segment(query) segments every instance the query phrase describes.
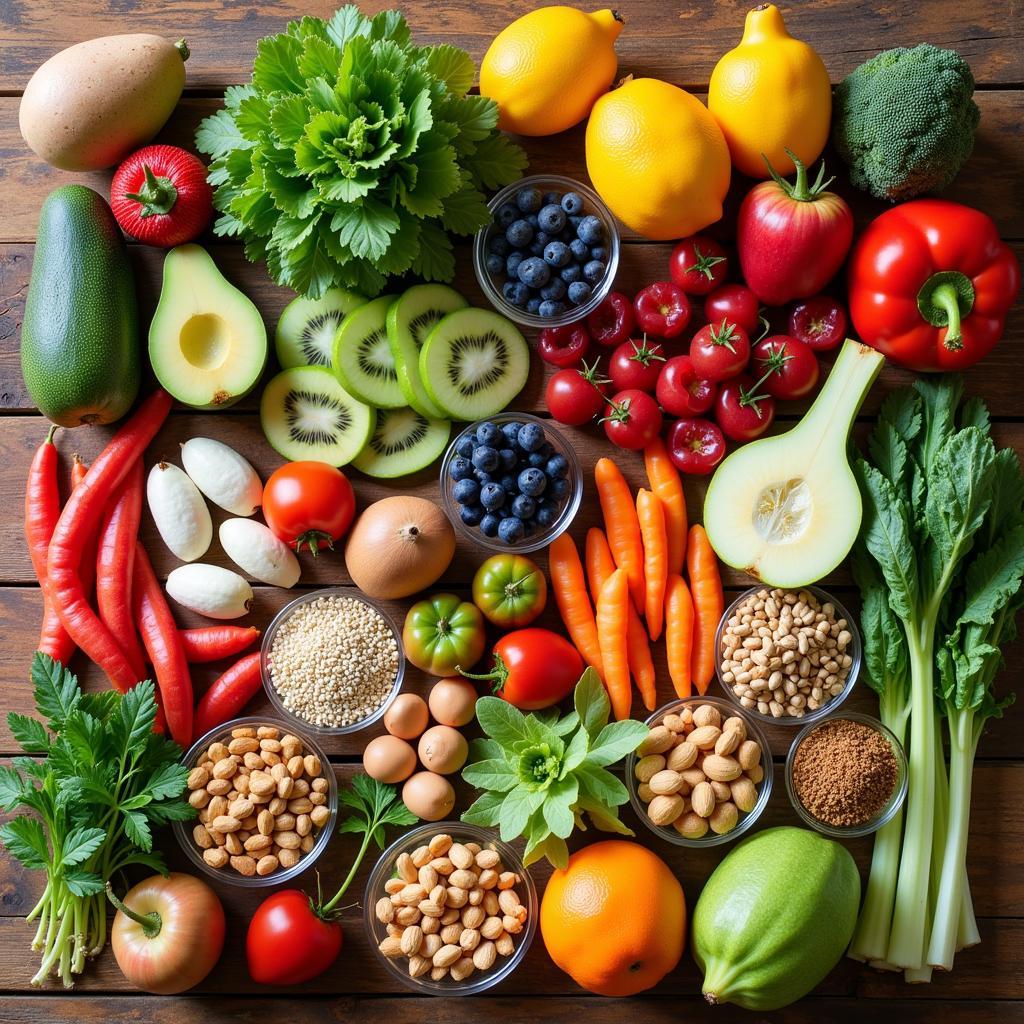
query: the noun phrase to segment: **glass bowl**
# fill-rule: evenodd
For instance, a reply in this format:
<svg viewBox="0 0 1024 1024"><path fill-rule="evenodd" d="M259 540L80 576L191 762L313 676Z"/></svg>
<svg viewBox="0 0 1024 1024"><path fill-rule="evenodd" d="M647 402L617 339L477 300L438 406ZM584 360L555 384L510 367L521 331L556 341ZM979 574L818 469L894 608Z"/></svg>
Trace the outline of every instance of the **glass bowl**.
<svg viewBox="0 0 1024 1024"><path fill-rule="evenodd" d="M406 663L400 631L382 606L359 592L353 587L328 587L312 591L290 602L279 611L270 624L263 637L260 654L260 664L263 686L269 700L278 714L295 726L295 731L300 729L317 736L332 736L348 734L364 729L381 718L401 689L405 671ZM388 695L381 705L368 716L350 724L341 726L320 725L307 721L286 707L282 698L274 686L271 675L270 656L277 633L295 610L300 606L323 597L331 596L345 598L360 602L376 611L388 626L394 638L398 654L398 665L394 682Z"/></svg>
<svg viewBox="0 0 1024 1024"><path fill-rule="evenodd" d="M757 785L758 796L753 808L739 817L736 827L724 834L717 834L709 830L703 838L693 839L682 836L674 827L662 827L654 824L648 816L646 806L639 796L635 767L639 758L636 752L630 754L626 762L625 773L630 802L634 811L645 826L656 835L674 845L691 848L710 847L732 842L746 832L760 816L768 802L773 783L773 766L770 746L754 715L722 698L696 695L688 698L675 700L656 710L644 723L649 727L660 724L666 716L679 713L686 708L694 709L705 704L713 705L724 718L741 717L746 725L748 738L760 744L763 778Z"/></svg>
<svg viewBox="0 0 1024 1024"><path fill-rule="evenodd" d="M377 956L384 964L389 973L409 987L423 994L450 996L472 995L488 990L510 975L524 959L536 933L539 910L538 894L534 881L517 853L507 844L498 839L496 831L452 820L424 824L405 834L388 847L378 860L369 877L364 900L365 927ZM491 970L484 972L476 970L464 982L455 982L449 977L440 981L433 981L428 974L414 979L409 975L404 957L392 960L379 951L379 944L387 935L386 927L376 918L375 905L385 893L384 884L396 874L396 863L400 854L412 851L436 834L449 834L458 842L474 842L497 851L506 870L517 872L523 881L516 888L529 914L522 932L515 939L515 948L511 956L498 958Z"/></svg>
<svg viewBox="0 0 1024 1024"><path fill-rule="evenodd" d="M449 474L449 467L456 456L459 443L474 432L481 421L471 424L459 433L450 444L443 459L440 472L440 489L445 510L456 531L469 541L491 551L525 553L536 551L548 545L568 528L579 509L583 492L583 474L576 450L550 422L525 413L504 412L485 420L499 426L510 421L538 424L544 432L546 440L550 442L556 453L564 457L568 465L569 492L557 517L552 524L515 544L507 544L497 537L487 537L477 528L463 523L459 513L459 506L452 494L454 483Z"/></svg>
<svg viewBox="0 0 1024 1024"><path fill-rule="evenodd" d="M307 731L269 715L239 717L214 728L195 741L182 758L182 763L191 768L197 764L199 755L213 742L228 742L233 729L245 726L274 726L299 738L307 752L315 754L320 759L322 775L328 780L327 801L330 816L318 832L312 849L301 856L298 862L290 868L280 869L267 876L244 876L230 867L213 868L202 858L202 851L193 840L192 833L196 820L173 822L173 831L187 858L202 872L212 879L245 888L263 888L288 882L306 870L316 862L327 847L335 829L338 807L338 788L336 776L326 754Z"/></svg>
<svg viewBox="0 0 1024 1024"><path fill-rule="evenodd" d="M813 816L800 800L795 790L793 779L793 768L797 750L810 733L826 723L813 722L798 733L790 747L785 764L785 780L788 797L798 816L810 827L832 838L843 839L865 836L878 830L895 816L903 805L908 789L908 765L905 750L896 735L881 722L873 717L856 712L847 712L831 720L846 719L866 725L880 733L888 740L897 761L897 781L890 799L875 817L860 825L852 826L836 826L822 821Z"/></svg>
<svg viewBox="0 0 1024 1024"><path fill-rule="evenodd" d="M494 308L511 320L522 325L538 328L561 326L579 321L597 308L610 291L616 275L620 254L620 238L614 217L597 194L589 186L567 177L556 175L535 175L521 179L498 192L488 204L492 217L491 223L476 234L473 249L473 265L480 287ZM542 192L557 191L564 194L571 191L579 193L585 200L583 215L596 215L603 224L608 252L604 277L593 289L590 297L585 303L570 307L557 317L544 318L507 303L500 289L506 278L505 273L493 278L486 268L487 247L492 235L497 229L493 221L493 215L500 206L514 197L521 188L537 187Z"/></svg>
<svg viewBox="0 0 1024 1024"><path fill-rule="evenodd" d="M859 675L862 661L862 646L861 637L857 623L840 601L822 589L813 585L799 588L790 588L797 592L806 591L815 595L822 604L827 602L834 605L838 619L845 619L852 638L846 651L851 657L852 663L842 692L817 709L806 713L801 718L785 714L778 718L760 712L755 709L746 709L740 703L740 698L733 692L732 685L723 680L721 667L722 637L727 622L747 598L761 591L777 589L761 585L748 589L738 596L726 609L716 631L715 642L716 659L715 664L716 677L725 694L735 707L752 715L767 724L786 726L804 726L821 720L834 713L848 697Z"/></svg>

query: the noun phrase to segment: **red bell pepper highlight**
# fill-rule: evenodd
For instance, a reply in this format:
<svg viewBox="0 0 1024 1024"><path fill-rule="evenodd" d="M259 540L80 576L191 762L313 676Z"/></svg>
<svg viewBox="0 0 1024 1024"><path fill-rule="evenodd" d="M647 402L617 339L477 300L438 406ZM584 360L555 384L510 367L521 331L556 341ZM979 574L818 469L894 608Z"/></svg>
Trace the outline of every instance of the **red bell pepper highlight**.
<svg viewBox="0 0 1024 1024"><path fill-rule="evenodd" d="M189 664L212 662L241 653L259 638L261 632L257 628L223 625L179 630L179 636Z"/></svg>
<svg viewBox="0 0 1024 1024"><path fill-rule="evenodd" d="M255 695L261 687L260 652L254 652L239 660L220 676L205 693L196 708L194 724L194 735L198 738L210 730L239 715L246 705Z"/></svg>

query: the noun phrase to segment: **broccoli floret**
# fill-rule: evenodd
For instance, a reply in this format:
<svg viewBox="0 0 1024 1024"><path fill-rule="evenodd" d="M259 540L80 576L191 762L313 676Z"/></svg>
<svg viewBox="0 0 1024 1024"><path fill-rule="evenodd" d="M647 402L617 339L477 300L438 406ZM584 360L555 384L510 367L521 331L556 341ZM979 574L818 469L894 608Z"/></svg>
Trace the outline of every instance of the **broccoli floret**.
<svg viewBox="0 0 1024 1024"><path fill-rule="evenodd" d="M980 112L972 97L975 83L969 66L958 53L928 44L884 51L859 66L835 88L833 143L849 167L852 184L882 199L902 200L944 188L952 182L972 152Z"/></svg>

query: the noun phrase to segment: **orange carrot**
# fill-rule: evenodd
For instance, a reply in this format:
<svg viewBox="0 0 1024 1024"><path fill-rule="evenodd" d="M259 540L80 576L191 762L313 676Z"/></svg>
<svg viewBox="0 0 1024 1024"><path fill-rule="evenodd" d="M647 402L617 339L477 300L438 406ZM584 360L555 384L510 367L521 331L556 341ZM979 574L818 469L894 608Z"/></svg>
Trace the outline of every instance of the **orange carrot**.
<svg viewBox="0 0 1024 1024"><path fill-rule="evenodd" d="M665 628L668 671L677 695L682 699L691 696L691 663L694 628L694 608L689 589L681 576L670 574L667 581L665 607Z"/></svg>
<svg viewBox="0 0 1024 1024"><path fill-rule="evenodd" d="M636 506L643 541L645 582L645 618L650 639L655 642L661 634L664 618L665 587L668 574L667 555L666 521L661 501L654 492L642 489L637 493Z"/></svg>
<svg viewBox="0 0 1024 1024"><path fill-rule="evenodd" d="M629 617L627 647L630 672L648 710L653 711L656 706L656 683L655 670L645 629L630 599L628 613ZM590 528L586 540L586 559L588 580L591 592L596 600L604 583L615 570L615 563L603 531L597 528Z"/></svg>
<svg viewBox="0 0 1024 1024"><path fill-rule="evenodd" d="M680 475L669 457L663 441L659 436L644 451L645 466L651 488L662 502L665 517L668 555L667 568L670 574L682 574L685 560L687 533L687 512L684 493Z"/></svg>
<svg viewBox="0 0 1024 1024"><path fill-rule="evenodd" d="M626 570L631 596L637 609L642 612L645 607L645 593L642 539L634 501L628 484L616 464L610 458L600 458L595 467L595 477L608 540L617 567Z"/></svg>
<svg viewBox="0 0 1024 1024"><path fill-rule="evenodd" d="M715 658L714 642L717 629L724 607L723 589L717 559L703 527L695 524L689 531L687 554L687 566L694 609L693 649L691 664L691 674L699 693L704 695L714 674Z"/></svg>
<svg viewBox="0 0 1024 1024"><path fill-rule="evenodd" d="M573 642L587 663L603 676L603 669L595 619L587 589L583 568L575 543L568 534L562 534L553 541L549 548L549 572L557 604L564 624Z"/></svg>
<svg viewBox="0 0 1024 1024"><path fill-rule="evenodd" d="M629 598L628 578L624 569L616 569L607 579L601 589L597 602L596 621L602 659L605 670L605 684L616 720L629 718L632 699L628 658L628 624Z"/></svg>

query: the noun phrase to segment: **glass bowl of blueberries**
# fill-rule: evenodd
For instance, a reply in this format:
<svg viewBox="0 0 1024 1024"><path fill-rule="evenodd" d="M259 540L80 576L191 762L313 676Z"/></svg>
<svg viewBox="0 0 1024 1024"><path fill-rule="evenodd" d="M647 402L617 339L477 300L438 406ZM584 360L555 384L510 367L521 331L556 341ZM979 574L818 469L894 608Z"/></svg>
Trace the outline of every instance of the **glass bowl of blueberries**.
<svg viewBox="0 0 1024 1024"><path fill-rule="evenodd" d="M569 527L578 510L583 493L583 479L579 460L572 446L549 422L527 414L507 412L469 425L451 443L442 462L440 484L445 510L457 531L475 544L494 551L532 552L546 546Z"/></svg>
<svg viewBox="0 0 1024 1024"><path fill-rule="evenodd" d="M560 326L578 321L593 311L610 291L618 267L620 240L613 216L594 191L582 183L557 175L528 176L498 192L488 204L493 221L476 234L473 253L474 268L482 290L496 310L519 324L539 328Z"/></svg>

